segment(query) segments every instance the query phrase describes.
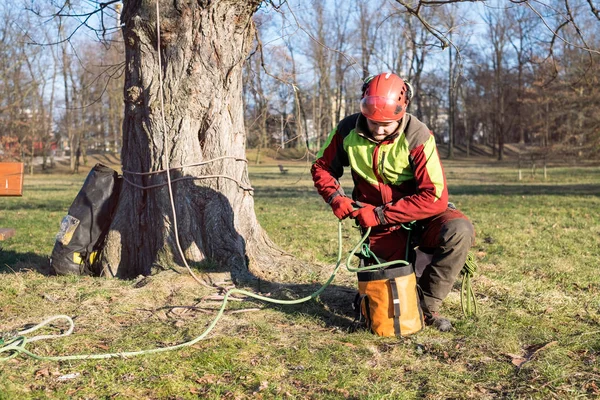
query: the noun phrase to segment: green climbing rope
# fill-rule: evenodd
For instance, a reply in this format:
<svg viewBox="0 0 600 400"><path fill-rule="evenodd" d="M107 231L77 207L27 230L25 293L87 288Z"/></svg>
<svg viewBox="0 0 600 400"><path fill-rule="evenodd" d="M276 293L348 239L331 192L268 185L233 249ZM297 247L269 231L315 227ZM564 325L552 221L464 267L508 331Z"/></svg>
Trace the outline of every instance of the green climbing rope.
<svg viewBox="0 0 600 400"><path fill-rule="evenodd" d="M474 274L477 270L477 266L473 252L469 252L464 266L460 273L463 275L461 286L460 297L461 307L464 315L468 317L477 314L477 304L475 295L472 288L471 280Z"/></svg>
<svg viewBox="0 0 600 400"><path fill-rule="evenodd" d="M0 358L0 362L9 360L20 354L26 355L34 359L44 361L89 360L94 359L123 358L171 351L185 347L191 346L202 340L210 333L222 316L224 312L229 299L234 294L238 294L268 302L285 305L293 305L302 303L318 297L334 279L341 265L342 255L342 221L338 225L338 255L335 267L330 277L319 289L310 295L296 300L281 300L259 295L242 289L232 289L226 292L221 306L215 318L201 335L187 342L171 346L145 350L98 354L90 354L59 356L42 356L25 349L27 344L36 340L65 336L71 333L74 327L72 319L64 314L51 317L34 327L17 333L12 338L3 338L0 344L0 353L7 353L8 357ZM34 332L53 321L62 319L67 320L71 326L68 331L60 335L45 335L27 339L25 334ZM371 229L369 228L355 247L350 253L346 263L347 270L351 272L357 272L382 268L390 265L407 262L400 260L357 268L350 267L350 259L357 249L362 246L369 234Z"/></svg>
<svg viewBox="0 0 600 400"><path fill-rule="evenodd" d="M120 357L124 358L171 351L191 346L204 339L213 329L222 316L224 312L230 296L238 294L268 302L285 305L293 305L302 303L318 297L334 279L341 265L342 255L342 221L338 225L338 256L333 272L326 282L316 291L310 295L296 300L281 300L259 295L242 289L232 289L226 292L221 306L216 316L203 333L190 341L171 346L145 350L98 354L90 354L59 356L45 356L39 355L26 349L27 344L38 340L56 338L70 335L74 328L73 320L67 315L57 315L49 318L31 328L16 333L9 337L4 336L0 337L0 353L7 353L7 357L0 358L0 362L6 361L19 355L23 354L40 361L57 361L103 359ZM463 271L463 282L461 290L461 305L466 316L476 312L477 308L471 286L470 279L476 270L476 265L473 257L470 253ZM371 230L369 227L358 243L350 252L345 265L348 272L357 272L378 269L397 264L407 265L407 261L399 260L381 263L376 257L377 263L369 266L354 268L350 266L350 261L353 255L360 249L365 252L364 256L374 256L368 247L363 245ZM25 335L35 331L56 320L66 320L70 326L67 331L59 335L40 335L28 339ZM467 299L463 303L463 297Z"/></svg>

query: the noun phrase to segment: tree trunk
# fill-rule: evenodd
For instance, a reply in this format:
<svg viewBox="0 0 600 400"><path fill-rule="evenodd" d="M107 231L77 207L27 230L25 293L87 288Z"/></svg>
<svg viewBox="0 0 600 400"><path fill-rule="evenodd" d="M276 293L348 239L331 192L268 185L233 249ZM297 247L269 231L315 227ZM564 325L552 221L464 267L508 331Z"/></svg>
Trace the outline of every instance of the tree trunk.
<svg viewBox="0 0 600 400"><path fill-rule="evenodd" d="M66 48L67 44L66 42L61 45L62 63L62 75L64 88L65 104L64 124L65 128L66 138L67 136L70 149L70 170L74 171L75 164L74 157L74 150L75 152L70 115L71 117L70 96L70 92L68 84L68 65L70 62L67 55Z"/></svg>
<svg viewBox="0 0 600 400"><path fill-rule="evenodd" d="M504 147L505 123L505 111L504 106L505 104L504 99L503 92L501 92L500 97L499 117L498 136L498 161L503 161Z"/></svg>
<svg viewBox="0 0 600 400"><path fill-rule="evenodd" d="M463 104L463 117L465 134L466 154L466 158L470 157L471 144L472 140L472 136L471 129L469 123L469 110L470 112L467 96L465 93L466 89L464 84L460 89L460 93Z"/></svg>
<svg viewBox="0 0 600 400"><path fill-rule="evenodd" d="M180 243L188 262L205 262L226 268L237 281L251 279L250 272L261 279L273 279L280 272L277 258L283 254L274 246L258 223L254 212L253 191L246 189L250 186L245 158L246 138L243 119L242 76L243 63L251 45L253 29L251 18L261 1L245 0L183 2L160 0L160 36L162 67L160 72L157 52L156 17L154 2L146 0L124 0L122 18L126 52L125 87L125 116L123 126L122 160L124 177L130 182L143 186L164 184L158 188L140 189L125 181L103 254L104 273L125 278L151 274L153 267L165 267L174 262L183 263L177 252L173 218L165 173L135 175L130 172L141 173L166 169L166 156L170 162L172 179L220 175L225 177L201 179L186 179L172 183ZM159 83L159 73L163 76L165 129L162 122ZM206 165L191 167L185 165L207 161ZM224 156L235 157L213 161L209 161ZM168 148L165 152L165 134Z"/></svg>
<svg viewBox="0 0 600 400"><path fill-rule="evenodd" d="M448 147L447 158L450 159L454 158L454 105L454 92L452 52L452 45L449 48L449 80L448 97L449 101L448 114Z"/></svg>

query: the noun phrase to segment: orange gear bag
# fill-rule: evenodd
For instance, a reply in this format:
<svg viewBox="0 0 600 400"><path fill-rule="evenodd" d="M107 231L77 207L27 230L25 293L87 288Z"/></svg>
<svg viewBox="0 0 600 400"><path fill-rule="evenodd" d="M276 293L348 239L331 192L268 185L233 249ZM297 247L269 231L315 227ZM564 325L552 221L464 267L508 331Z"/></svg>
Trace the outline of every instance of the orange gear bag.
<svg viewBox="0 0 600 400"><path fill-rule="evenodd" d="M412 264L408 264L380 270L366 271L357 273L358 278L359 292L357 296L357 308L366 320L368 328L375 334L382 336L409 336L422 330L425 325L416 278Z"/></svg>

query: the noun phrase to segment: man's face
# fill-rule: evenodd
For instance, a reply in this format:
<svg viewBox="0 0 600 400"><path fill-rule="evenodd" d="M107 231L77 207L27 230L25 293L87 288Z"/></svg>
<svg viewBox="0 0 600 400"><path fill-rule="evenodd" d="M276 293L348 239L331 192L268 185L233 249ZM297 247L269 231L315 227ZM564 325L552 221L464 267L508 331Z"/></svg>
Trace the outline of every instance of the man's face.
<svg viewBox="0 0 600 400"><path fill-rule="evenodd" d="M399 121L387 122L378 122L367 119L368 127L372 137L375 141L379 142L383 140L388 136L395 132L399 125Z"/></svg>

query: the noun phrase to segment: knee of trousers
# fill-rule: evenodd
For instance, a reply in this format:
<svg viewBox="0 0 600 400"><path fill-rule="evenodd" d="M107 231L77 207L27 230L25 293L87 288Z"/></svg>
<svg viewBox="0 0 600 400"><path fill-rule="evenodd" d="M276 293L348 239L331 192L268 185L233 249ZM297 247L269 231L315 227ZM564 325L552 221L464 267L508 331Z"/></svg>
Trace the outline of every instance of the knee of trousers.
<svg viewBox="0 0 600 400"><path fill-rule="evenodd" d="M445 223L441 233L441 240L443 245L452 247L459 246L464 246L468 249L474 244L475 234L474 228L471 222L466 219L460 218L448 221Z"/></svg>

